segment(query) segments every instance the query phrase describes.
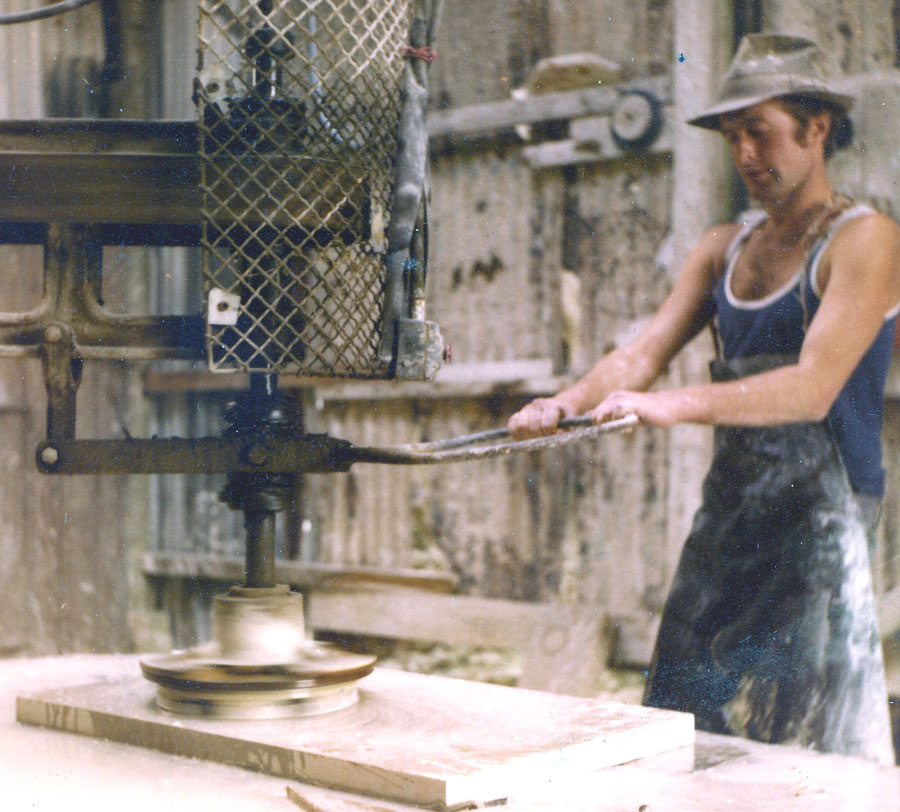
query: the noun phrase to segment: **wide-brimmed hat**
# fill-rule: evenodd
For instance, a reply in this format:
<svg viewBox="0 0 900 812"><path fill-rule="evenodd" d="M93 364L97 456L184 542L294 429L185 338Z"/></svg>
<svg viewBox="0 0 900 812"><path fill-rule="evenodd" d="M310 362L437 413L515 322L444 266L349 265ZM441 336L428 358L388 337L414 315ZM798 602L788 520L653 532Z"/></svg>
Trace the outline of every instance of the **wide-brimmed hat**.
<svg viewBox="0 0 900 812"><path fill-rule="evenodd" d="M688 120L689 124L710 129L720 130L720 115L743 109L781 96L802 96L816 98L826 102L845 115L854 102L853 97L836 89L834 80L829 74L826 56L815 42L807 38L782 34L750 34L743 38L723 80L716 100L710 108Z"/></svg>

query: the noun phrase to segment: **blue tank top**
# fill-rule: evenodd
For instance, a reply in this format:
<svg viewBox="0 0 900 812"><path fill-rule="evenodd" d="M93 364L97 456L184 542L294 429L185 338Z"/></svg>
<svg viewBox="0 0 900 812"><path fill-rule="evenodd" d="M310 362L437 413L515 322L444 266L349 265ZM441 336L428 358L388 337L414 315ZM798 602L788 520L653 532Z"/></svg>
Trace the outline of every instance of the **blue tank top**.
<svg viewBox="0 0 900 812"><path fill-rule="evenodd" d="M820 294L816 281L819 260L838 229L851 218L874 212L869 206L855 205L837 217L824 238L812 248L806 266L782 288L759 300L747 301L735 298L731 289L731 280L738 257L751 231L765 219L765 212L753 213L732 243L726 255L726 269L715 290L716 319L723 357L727 359L769 355L796 355L800 352L806 329L819 306ZM884 406L884 391L893 345L899 305L885 316L883 327L836 399L827 418L842 456L851 485L857 493L880 497L884 492L885 475L882 465L881 435Z"/></svg>

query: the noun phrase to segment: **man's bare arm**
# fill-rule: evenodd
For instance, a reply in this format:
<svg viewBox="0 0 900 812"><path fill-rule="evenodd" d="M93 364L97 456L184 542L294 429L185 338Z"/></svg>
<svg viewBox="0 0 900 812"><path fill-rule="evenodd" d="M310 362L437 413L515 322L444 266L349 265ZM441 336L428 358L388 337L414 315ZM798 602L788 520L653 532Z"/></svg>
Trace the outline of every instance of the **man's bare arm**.
<svg viewBox="0 0 900 812"><path fill-rule="evenodd" d="M712 312L714 285L721 271L725 250L737 231L737 226L726 225L714 228L705 234L688 256L671 293L648 324L631 343L606 355L580 380L554 397L537 399L512 416L509 422L510 433L517 438L554 433L560 419L580 415L592 410L613 391L625 389L641 391L649 387L660 375L674 356L708 321Z"/></svg>
<svg viewBox="0 0 900 812"><path fill-rule="evenodd" d="M610 394L590 415L600 423L633 412L646 422L667 426L682 422L759 426L822 420L882 327L885 315L900 299L900 233L895 222L881 215L870 215L847 223L835 238L825 258L829 272L827 285L821 302L804 341L797 364L739 380L658 392L621 391Z"/></svg>

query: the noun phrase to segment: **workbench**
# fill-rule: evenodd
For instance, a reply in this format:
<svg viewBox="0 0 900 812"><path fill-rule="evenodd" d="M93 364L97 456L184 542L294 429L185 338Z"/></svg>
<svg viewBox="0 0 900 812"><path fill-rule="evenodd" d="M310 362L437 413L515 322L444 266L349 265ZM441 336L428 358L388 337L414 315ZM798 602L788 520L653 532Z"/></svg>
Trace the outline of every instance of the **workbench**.
<svg viewBox="0 0 900 812"><path fill-rule="evenodd" d="M15 722L15 698L20 694L103 681L130 669L138 671L137 655L73 655L56 657L0 660L0 793L5 811L74 809L182 812L275 812L411 812L414 807L343 793L234 768L68 733L26 726ZM864 761L699 732L694 746L602 770L587 770L575 780L569 778L495 808L512 812L599 812L603 810L658 812L712 811L761 812L790 810L894 812L900 808L900 769L877 766ZM299 800L288 799L288 788Z"/></svg>

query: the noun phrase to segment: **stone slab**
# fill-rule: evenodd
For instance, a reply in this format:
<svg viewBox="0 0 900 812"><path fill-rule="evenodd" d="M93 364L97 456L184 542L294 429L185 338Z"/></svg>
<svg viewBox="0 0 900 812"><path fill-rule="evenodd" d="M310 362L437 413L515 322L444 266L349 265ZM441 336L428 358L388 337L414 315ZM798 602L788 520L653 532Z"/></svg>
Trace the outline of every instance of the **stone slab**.
<svg viewBox="0 0 900 812"><path fill-rule="evenodd" d="M449 807L471 801L485 802L572 778L576 775L689 745L694 741L693 718L687 714L389 670L379 669L360 683L360 702L352 708L318 717L263 721L233 721L190 719L168 715L153 706L154 687L139 677L99 682L16 697L18 721L259 771L278 777L425 806Z"/></svg>
<svg viewBox="0 0 900 812"><path fill-rule="evenodd" d="M421 812L422 807L325 788L206 761L20 723L15 720L15 697L26 691L37 692L132 676L140 672L137 655L92 655L0 659L0 796L3 810L47 812L82 808L87 801L93 810L141 812L296 812L305 808L286 798L288 788L318 812ZM642 804L653 812L694 812L712 810L735 812L896 812L900 807L900 769L883 767L861 760L698 732L695 745L614 767L586 770L571 781L552 781L527 795L517 792L498 812L635 812Z"/></svg>

